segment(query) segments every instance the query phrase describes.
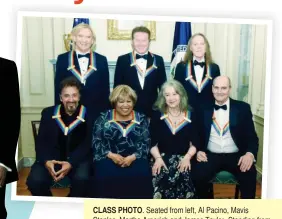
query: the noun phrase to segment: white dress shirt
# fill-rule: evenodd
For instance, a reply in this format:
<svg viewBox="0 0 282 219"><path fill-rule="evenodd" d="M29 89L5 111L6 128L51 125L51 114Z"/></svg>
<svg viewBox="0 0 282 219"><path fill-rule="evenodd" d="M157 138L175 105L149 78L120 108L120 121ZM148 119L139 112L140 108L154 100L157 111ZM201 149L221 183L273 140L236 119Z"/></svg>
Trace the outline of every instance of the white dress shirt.
<svg viewBox="0 0 282 219"><path fill-rule="evenodd" d="M208 150L214 153L234 153L239 151L239 150L232 138L231 134L229 129L222 137L216 131L214 127L212 125L208 146ZM229 99L222 105L226 104L227 106L227 110L220 109L216 110L214 108L214 118L215 116L217 122L221 129L229 122L230 105L230 101Z"/></svg>
<svg viewBox="0 0 282 219"><path fill-rule="evenodd" d="M202 81L202 79L204 72L204 67L202 67L198 65L197 65L195 66L194 67L194 71L196 79L197 84L199 87ZM197 62L204 62L205 60L204 56L200 61ZM195 56L194 58L193 56L193 63L194 61L195 60L196 60Z"/></svg>
<svg viewBox="0 0 282 219"><path fill-rule="evenodd" d="M82 76L84 76L88 69L89 63L89 59L86 57L84 57L78 58L78 54L81 54L82 55L87 53L82 53L78 51L76 51L77 58L78 60L81 73ZM90 54L90 51L89 52Z"/></svg>
<svg viewBox="0 0 282 219"><path fill-rule="evenodd" d="M147 67L147 60L142 58L140 58L136 60L136 64L140 72L138 72L138 76L139 82L141 86L142 90L143 89L145 80L145 76ZM135 54L143 55L148 54L148 52L144 54L140 54L135 52Z"/></svg>

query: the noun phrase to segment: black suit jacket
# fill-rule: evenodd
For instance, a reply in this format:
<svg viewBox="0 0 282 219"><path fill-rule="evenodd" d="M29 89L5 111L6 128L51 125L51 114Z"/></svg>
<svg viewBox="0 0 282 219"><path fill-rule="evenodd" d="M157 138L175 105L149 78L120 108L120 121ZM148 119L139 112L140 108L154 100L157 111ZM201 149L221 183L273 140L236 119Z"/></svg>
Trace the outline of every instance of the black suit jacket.
<svg viewBox="0 0 282 219"><path fill-rule="evenodd" d="M36 161L45 164L46 161L51 160L60 160L59 132L62 132L56 120L51 117L55 115L54 111L56 106L52 106L43 109L41 115L41 120L38 135L35 146L36 154ZM85 123L81 123L77 125L75 129L68 135L70 144L75 141L75 145L73 145L68 155L67 160L74 167L82 161L84 161L91 156L91 133L93 121L87 110L84 120L85 118ZM79 132L80 139L73 139L72 133ZM84 126L82 130L80 126Z"/></svg>
<svg viewBox="0 0 282 219"><path fill-rule="evenodd" d="M6 179L6 183L10 183L18 180L18 174L16 166L15 156L19 134L20 128L21 115L20 102L19 85L17 67L14 61L9 60L0 58L0 65L2 78L3 82L6 81L9 85L9 93L5 88L5 86L1 86L2 92L2 102L3 106L1 108L2 121L1 122L2 127L1 138L1 146L2 148L0 154L0 163L2 163L13 170L7 173Z"/></svg>
<svg viewBox="0 0 282 219"><path fill-rule="evenodd" d="M162 85L167 79L165 70L164 61L162 57L156 54L148 53L147 66L147 73L143 89L140 84L137 73L136 65L134 63L133 52L120 56L118 58L115 71L114 82L114 87L123 84L130 86L136 93L138 97L137 102L134 109L145 114L147 116L151 116L152 110L153 105L157 98L158 92Z"/></svg>
<svg viewBox="0 0 282 219"><path fill-rule="evenodd" d="M193 86L194 82L196 82L196 78L193 65L192 64L192 69L189 68L189 73L190 71L192 77L188 80L186 80L187 76L187 63L185 63L181 62L177 64L174 79L179 81L184 87L186 91L188 96L189 104L190 105L194 108L198 107L202 104L204 104L208 102L214 102L214 98L212 92L212 86L214 78L220 75L220 69L218 65L214 63L209 64L211 78L209 78L202 89L200 94L195 86ZM205 65L202 81L203 82L207 73L207 69Z"/></svg>
<svg viewBox="0 0 282 219"><path fill-rule="evenodd" d="M233 140L239 149L239 154L243 155L247 152L251 152L254 156L256 160L257 158L258 146L259 144L253 121L253 117L250 106L249 104L242 101L232 100L234 99L230 98L230 115L229 119L230 127L230 132ZM200 151L207 151L208 144L211 130L212 121L212 117L214 110L213 106L214 105L211 104L202 106L198 113L199 129L201 142L200 147L201 145Z"/></svg>
<svg viewBox="0 0 282 219"><path fill-rule="evenodd" d="M94 61L93 65L95 69L93 69L86 80L85 85L81 83L82 88L81 91L81 98L80 102L87 107L89 112L93 113L96 117L102 112L110 107L109 102L110 87L109 82L109 74L107 58L106 57L95 52L93 52L94 56ZM77 57L75 51L73 55L74 69L68 69L70 65L70 57L71 52L67 52L58 56L56 65L55 86L55 105L60 104L60 85L61 81L67 77L72 76L78 75L81 73ZM75 70L79 74L75 75ZM89 65L91 64L89 60Z"/></svg>

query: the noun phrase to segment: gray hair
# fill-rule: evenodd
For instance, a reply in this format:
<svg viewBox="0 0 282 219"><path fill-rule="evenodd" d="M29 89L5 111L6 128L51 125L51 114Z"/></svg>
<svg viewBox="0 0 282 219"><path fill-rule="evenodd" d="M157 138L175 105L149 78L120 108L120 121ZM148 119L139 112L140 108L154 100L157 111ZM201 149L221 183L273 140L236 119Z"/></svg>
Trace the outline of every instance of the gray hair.
<svg viewBox="0 0 282 219"><path fill-rule="evenodd" d="M168 87L173 87L175 90L178 95L179 93L180 99L180 104L179 106L181 111L186 111L188 108L188 96L186 91L182 84L178 81L174 79L169 79L171 80L166 81L162 86L159 93L158 92L158 96L153 108L162 112L162 113L166 113L167 111L167 106L164 94L164 90Z"/></svg>

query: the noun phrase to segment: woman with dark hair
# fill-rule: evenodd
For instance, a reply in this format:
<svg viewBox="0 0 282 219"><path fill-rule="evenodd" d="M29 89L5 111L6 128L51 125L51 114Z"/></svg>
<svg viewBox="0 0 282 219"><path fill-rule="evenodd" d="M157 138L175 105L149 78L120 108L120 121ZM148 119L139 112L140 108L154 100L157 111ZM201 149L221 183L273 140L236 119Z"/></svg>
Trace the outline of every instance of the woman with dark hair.
<svg viewBox="0 0 282 219"><path fill-rule="evenodd" d="M137 95L128 85L118 85L113 91L110 96L110 101L112 105L113 109L101 114L95 123L93 133L92 143L94 162L94 183L93 187L95 191L94 197L103 198L125 198L132 199L137 198L141 199L144 198L148 199L152 198L152 176L148 157L150 144L149 126L147 117L143 114L133 110L135 104L137 100Z"/></svg>
<svg viewBox="0 0 282 219"><path fill-rule="evenodd" d="M220 75L220 69L218 65L213 61L210 49L210 46L208 41L204 34L200 33L195 33L189 40L186 53L182 62L178 63L176 67L174 79L179 81L184 87L189 97L189 105L196 109L199 106L203 103L214 102L214 98L212 92L212 86L214 78Z"/></svg>
<svg viewBox="0 0 282 219"><path fill-rule="evenodd" d="M155 104L156 111L154 113L150 123L151 141L152 147L150 151L154 159L154 164L152 168L152 172L154 176L153 180L154 192L154 198L167 199L182 199L195 198L195 190L190 177L191 165L190 161L196 152L196 146L198 145L197 132L195 124L195 116L188 106L188 98L184 87L177 80L169 80L163 84L157 100Z"/></svg>

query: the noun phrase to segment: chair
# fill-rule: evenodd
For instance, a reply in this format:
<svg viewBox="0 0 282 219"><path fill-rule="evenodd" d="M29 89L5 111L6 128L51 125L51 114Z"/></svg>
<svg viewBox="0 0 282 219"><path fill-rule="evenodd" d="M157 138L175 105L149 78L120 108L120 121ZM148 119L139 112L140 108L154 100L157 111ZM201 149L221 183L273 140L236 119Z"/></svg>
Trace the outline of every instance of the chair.
<svg viewBox="0 0 282 219"><path fill-rule="evenodd" d="M70 186L70 179L68 177L64 177L63 179L57 182L54 182L51 187L54 188L69 188ZM34 141L35 142L38 135L38 133L40 125L40 121L31 121L32 129L33 133Z"/></svg>
<svg viewBox="0 0 282 219"><path fill-rule="evenodd" d="M40 121L31 121L33 134L34 140L35 141L38 134L40 123Z"/></svg>
<svg viewBox="0 0 282 219"><path fill-rule="evenodd" d="M211 185L210 190L211 195L213 196L213 184L229 184L236 185L235 190L234 199L238 199L239 197L239 184L237 180L234 175L227 171L219 171L214 178L210 181Z"/></svg>

